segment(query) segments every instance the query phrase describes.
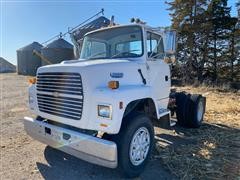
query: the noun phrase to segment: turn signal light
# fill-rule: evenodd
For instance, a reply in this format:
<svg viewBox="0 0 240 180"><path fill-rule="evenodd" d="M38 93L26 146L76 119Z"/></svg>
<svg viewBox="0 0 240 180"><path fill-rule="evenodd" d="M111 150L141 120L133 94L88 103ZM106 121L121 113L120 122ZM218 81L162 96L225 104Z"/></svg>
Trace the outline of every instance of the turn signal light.
<svg viewBox="0 0 240 180"><path fill-rule="evenodd" d="M104 127L108 127L108 125L106 124L101 123L100 126Z"/></svg>
<svg viewBox="0 0 240 180"><path fill-rule="evenodd" d="M37 78L35 77L31 78L28 79L29 84L35 84L37 80Z"/></svg>
<svg viewBox="0 0 240 180"><path fill-rule="evenodd" d="M119 81L109 81L108 83L108 87L111 89L118 89L119 87Z"/></svg>

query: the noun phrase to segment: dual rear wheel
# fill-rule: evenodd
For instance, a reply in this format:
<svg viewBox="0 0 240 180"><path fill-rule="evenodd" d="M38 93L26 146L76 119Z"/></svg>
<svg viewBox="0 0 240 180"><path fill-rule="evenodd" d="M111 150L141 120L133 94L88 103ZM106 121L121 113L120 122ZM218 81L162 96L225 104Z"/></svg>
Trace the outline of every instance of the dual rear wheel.
<svg viewBox="0 0 240 180"><path fill-rule="evenodd" d="M205 111L206 102L206 98L201 95L197 94L186 94L181 92L176 94L176 103L177 109L176 107L177 123L181 126L191 128L197 128L201 126L203 119L203 118Z"/></svg>

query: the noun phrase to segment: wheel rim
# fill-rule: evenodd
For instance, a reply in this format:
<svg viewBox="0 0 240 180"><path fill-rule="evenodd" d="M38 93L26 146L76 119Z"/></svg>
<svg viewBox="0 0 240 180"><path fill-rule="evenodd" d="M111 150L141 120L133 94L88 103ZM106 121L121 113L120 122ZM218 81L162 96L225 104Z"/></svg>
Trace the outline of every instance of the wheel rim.
<svg viewBox="0 0 240 180"><path fill-rule="evenodd" d="M201 122L203 115L204 108L203 107L203 103L201 100L198 104L198 108L197 117L198 122Z"/></svg>
<svg viewBox="0 0 240 180"><path fill-rule="evenodd" d="M136 166L140 165L146 158L147 157L150 145L150 134L147 128L143 127L142 127L138 129L133 136L132 140L131 141L129 154L131 163Z"/></svg>

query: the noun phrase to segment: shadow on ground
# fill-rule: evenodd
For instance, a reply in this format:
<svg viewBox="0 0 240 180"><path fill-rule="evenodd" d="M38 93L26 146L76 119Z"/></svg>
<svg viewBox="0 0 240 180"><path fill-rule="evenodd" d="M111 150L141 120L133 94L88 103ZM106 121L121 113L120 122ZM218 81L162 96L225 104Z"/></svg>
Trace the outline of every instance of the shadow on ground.
<svg viewBox="0 0 240 180"><path fill-rule="evenodd" d="M227 178L234 178L239 171L240 156L239 156L238 151L240 147L239 139L240 135L240 130L221 125L203 124L201 128L197 129L187 129L177 126L171 128L167 130L159 129L155 133L156 148L153 153L153 157L140 177L142 179L166 179L187 178L191 179L196 177L201 178L212 178L216 177ZM65 153L47 146L44 153L46 159L48 164L37 163L37 166L44 179L49 180L60 179L123 179L118 169L110 169L88 163Z"/></svg>
<svg viewBox="0 0 240 180"><path fill-rule="evenodd" d="M37 166L44 179L49 180L59 180L72 179L70 180L79 179L124 179L120 173L118 169L111 169L91 164L74 157L51 147L47 146L44 152L45 157L48 163L47 165L42 163L37 162ZM174 179L174 176L172 175L166 170L162 167L161 163L157 160L151 160L147 166L145 170L140 177L142 179L154 179L157 177L161 179Z"/></svg>

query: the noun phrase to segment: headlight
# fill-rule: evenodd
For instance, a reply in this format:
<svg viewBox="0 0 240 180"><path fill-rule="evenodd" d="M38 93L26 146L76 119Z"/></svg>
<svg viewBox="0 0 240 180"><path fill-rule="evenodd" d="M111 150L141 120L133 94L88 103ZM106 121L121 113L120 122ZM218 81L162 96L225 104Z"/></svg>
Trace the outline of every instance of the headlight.
<svg viewBox="0 0 240 180"><path fill-rule="evenodd" d="M111 120L112 112L112 107L107 105L98 105L98 116L106 118L110 118Z"/></svg>

